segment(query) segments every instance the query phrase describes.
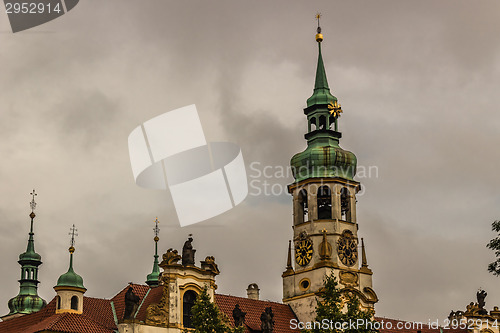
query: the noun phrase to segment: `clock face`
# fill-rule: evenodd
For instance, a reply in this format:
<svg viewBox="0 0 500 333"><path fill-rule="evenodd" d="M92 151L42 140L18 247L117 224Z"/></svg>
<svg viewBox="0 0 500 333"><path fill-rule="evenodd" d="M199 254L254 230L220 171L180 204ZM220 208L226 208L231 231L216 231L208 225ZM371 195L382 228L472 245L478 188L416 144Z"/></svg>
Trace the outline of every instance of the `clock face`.
<svg viewBox="0 0 500 333"><path fill-rule="evenodd" d="M302 266L305 266L311 261L313 252L313 245L311 240L309 239L304 239L299 242L296 247L295 252L296 263Z"/></svg>
<svg viewBox="0 0 500 333"><path fill-rule="evenodd" d="M357 247L357 243L355 239L350 237L341 237L338 241L338 254L341 261L344 265L348 266L352 266L356 263L358 255Z"/></svg>

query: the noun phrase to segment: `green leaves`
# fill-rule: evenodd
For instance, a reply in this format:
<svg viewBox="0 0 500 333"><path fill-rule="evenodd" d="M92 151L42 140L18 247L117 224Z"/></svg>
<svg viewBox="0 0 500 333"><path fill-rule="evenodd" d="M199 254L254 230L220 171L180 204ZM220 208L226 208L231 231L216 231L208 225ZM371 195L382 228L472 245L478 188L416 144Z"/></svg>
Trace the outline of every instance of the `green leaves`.
<svg viewBox="0 0 500 333"><path fill-rule="evenodd" d="M373 318L374 310L362 310L360 301L353 291L341 292L333 272L330 276L326 276L324 287L320 293L316 309L316 322L325 323L325 325L305 331L307 333L325 333L330 332L341 333L368 333L377 332L372 327L376 326Z"/></svg>
<svg viewBox="0 0 500 333"><path fill-rule="evenodd" d="M492 231L499 233L497 237L493 239L486 245L488 249L494 250L495 254L495 255L498 259L488 265L488 272L492 273L497 276L500 276L500 220L499 220L492 222Z"/></svg>
<svg viewBox="0 0 500 333"><path fill-rule="evenodd" d="M195 331L186 329L185 328L184 333L243 333L243 327L235 328L231 328L229 320L225 314L221 312L217 305L210 301L206 286L198 296L195 303L192 308L192 316L191 321Z"/></svg>

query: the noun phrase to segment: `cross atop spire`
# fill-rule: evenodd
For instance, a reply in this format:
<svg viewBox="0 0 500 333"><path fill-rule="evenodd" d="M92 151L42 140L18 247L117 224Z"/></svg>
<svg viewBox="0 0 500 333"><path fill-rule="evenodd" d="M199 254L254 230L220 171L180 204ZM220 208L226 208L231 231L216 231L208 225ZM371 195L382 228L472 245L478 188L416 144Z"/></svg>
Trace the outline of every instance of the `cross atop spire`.
<svg viewBox="0 0 500 333"><path fill-rule="evenodd" d="M155 242L158 242L159 238L159 233L160 229L158 225L159 225L159 221L157 217L156 217L154 222L155 224L155 226L153 230L154 230L155 238L154 237Z"/></svg>
<svg viewBox="0 0 500 333"><path fill-rule="evenodd" d="M33 191L29 194L32 195L32 201L30 202L30 206L32 210L32 212L34 211L36 207L35 196L37 196L37 192L36 194L35 189L33 189Z"/></svg>
<svg viewBox="0 0 500 333"><path fill-rule="evenodd" d="M70 233L67 234L71 236L70 246L73 247L74 247L75 241L75 237L79 235L76 232L79 230L75 227L74 223L70 229Z"/></svg>

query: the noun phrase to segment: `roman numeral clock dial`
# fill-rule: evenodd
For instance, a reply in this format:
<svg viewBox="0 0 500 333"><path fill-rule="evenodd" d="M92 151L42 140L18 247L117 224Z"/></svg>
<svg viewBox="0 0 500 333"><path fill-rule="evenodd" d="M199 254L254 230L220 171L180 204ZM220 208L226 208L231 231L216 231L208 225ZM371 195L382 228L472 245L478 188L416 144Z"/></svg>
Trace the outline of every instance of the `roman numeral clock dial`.
<svg viewBox="0 0 500 333"><path fill-rule="evenodd" d="M338 241L338 255L342 263L347 266L352 266L356 263L358 255L357 247L357 243L355 239L350 237L341 237Z"/></svg>
<svg viewBox="0 0 500 333"><path fill-rule="evenodd" d="M300 241L299 241L297 245L296 244L295 255L296 263L301 266L305 266L311 261L313 252L313 244L311 240L309 239L305 239Z"/></svg>

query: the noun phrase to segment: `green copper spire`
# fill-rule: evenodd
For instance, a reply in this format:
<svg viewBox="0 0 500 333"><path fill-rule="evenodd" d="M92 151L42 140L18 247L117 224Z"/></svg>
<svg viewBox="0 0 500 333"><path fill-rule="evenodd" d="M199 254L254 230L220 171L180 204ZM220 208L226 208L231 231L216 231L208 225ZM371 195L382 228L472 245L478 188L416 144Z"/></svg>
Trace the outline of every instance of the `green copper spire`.
<svg viewBox="0 0 500 333"><path fill-rule="evenodd" d="M356 156L352 153L341 148L339 142L342 135L338 130L338 119L343 111L337 98L331 94L324 66L321 49L321 45L323 38L319 24L320 15L315 16L318 20L316 39L318 46L318 58L316 72L315 84L313 94L307 101L307 106L304 110L308 123L308 131L305 135L308 146L306 150L293 156L291 162L292 171L296 182L311 178L334 177L339 177L348 180L353 180L356 172Z"/></svg>
<svg viewBox="0 0 500 333"><path fill-rule="evenodd" d="M37 293L38 279L38 267L42 264L41 257L38 253L35 252L33 226L35 215L34 211L36 207L35 196L37 195L33 189L32 196L32 200L30 204L32 210L30 214L31 222L29 237L26 251L20 255L18 263L21 265L21 269L20 290L17 296L9 300L8 304L10 311L8 315L23 314L29 314L41 310L46 304L45 300L39 297Z"/></svg>
<svg viewBox="0 0 500 333"><path fill-rule="evenodd" d="M307 101L307 107L310 107L314 105L327 105L331 102L337 101L337 98L331 94L324 66L321 50L321 43L323 40L323 36L321 33L321 28L319 25L319 19L321 16L319 13L316 17L318 20L318 26L317 31L316 40L318 44L318 57L316 73L315 84L313 94Z"/></svg>
<svg viewBox="0 0 500 333"><path fill-rule="evenodd" d="M59 277L57 284L54 288L65 287L69 287L81 289L87 290L86 289L83 284L83 279L80 275L76 274L73 268L73 257L75 250L74 246L76 233L77 229L76 230L74 223L70 231L71 238L71 244L69 249L70 255L70 262L68 271Z"/></svg>
<svg viewBox="0 0 500 333"><path fill-rule="evenodd" d="M154 258L153 269L151 274L147 275L147 278L146 283L151 287L157 287L159 284L159 280L160 274L158 257L158 243L159 239L158 235L160 230L158 226L159 222L157 217L154 222L155 222L155 228L153 229L155 234L154 240L155 242L155 253Z"/></svg>

